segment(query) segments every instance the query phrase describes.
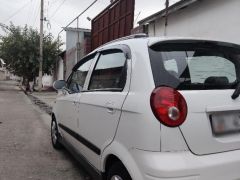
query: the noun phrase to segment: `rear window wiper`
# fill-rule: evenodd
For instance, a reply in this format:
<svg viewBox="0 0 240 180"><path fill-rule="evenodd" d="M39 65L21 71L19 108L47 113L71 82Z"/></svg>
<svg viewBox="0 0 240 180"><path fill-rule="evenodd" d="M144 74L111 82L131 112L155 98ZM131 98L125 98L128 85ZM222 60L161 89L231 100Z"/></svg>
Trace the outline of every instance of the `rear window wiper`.
<svg viewBox="0 0 240 180"><path fill-rule="evenodd" d="M236 80L236 87L234 92L231 97L233 98L231 99L235 99L239 97L240 93L240 81L238 80Z"/></svg>

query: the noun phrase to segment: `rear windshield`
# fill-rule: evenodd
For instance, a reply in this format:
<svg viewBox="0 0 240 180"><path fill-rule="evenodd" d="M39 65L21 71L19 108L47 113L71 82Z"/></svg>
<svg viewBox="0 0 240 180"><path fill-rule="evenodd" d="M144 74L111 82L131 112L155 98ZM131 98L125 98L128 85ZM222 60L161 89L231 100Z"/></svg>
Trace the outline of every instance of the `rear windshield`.
<svg viewBox="0 0 240 180"><path fill-rule="evenodd" d="M181 90L185 89L190 90L213 89L234 89L239 79L240 49L238 46L226 43L214 42L199 41L193 42L194 41L188 42L171 42L159 43L152 46L149 49L150 58L155 82L156 86L160 86L163 85L172 87Z"/></svg>

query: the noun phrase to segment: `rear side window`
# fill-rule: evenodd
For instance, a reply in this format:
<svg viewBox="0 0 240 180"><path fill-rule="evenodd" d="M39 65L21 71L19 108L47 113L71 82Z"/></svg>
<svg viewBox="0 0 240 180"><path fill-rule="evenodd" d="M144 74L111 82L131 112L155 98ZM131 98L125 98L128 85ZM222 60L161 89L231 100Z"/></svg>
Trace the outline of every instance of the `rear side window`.
<svg viewBox="0 0 240 180"><path fill-rule="evenodd" d="M123 52L121 51L116 50L112 51L102 52L93 71L91 79L89 86L89 90L112 90L121 91L124 87L126 79L126 58Z"/></svg>
<svg viewBox="0 0 240 180"><path fill-rule="evenodd" d="M239 48L230 44L223 43L218 44L213 42L204 42L188 43L168 43L160 44L152 46L149 50L153 73L156 85L159 86L163 85L173 87L181 90L186 89L190 90L195 89L201 90L202 89L231 89L235 87L239 78L240 52Z"/></svg>

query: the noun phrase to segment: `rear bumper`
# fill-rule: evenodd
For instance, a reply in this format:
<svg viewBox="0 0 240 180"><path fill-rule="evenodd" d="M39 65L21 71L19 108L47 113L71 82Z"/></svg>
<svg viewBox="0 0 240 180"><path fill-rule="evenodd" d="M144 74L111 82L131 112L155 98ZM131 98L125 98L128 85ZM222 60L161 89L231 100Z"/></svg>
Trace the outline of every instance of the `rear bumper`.
<svg viewBox="0 0 240 180"><path fill-rule="evenodd" d="M220 180L240 180L240 150L209 155L197 156L188 151L182 152L150 152L138 150L133 150L132 154L138 165L144 179L145 180L211 180L215 179Z"/></svg>

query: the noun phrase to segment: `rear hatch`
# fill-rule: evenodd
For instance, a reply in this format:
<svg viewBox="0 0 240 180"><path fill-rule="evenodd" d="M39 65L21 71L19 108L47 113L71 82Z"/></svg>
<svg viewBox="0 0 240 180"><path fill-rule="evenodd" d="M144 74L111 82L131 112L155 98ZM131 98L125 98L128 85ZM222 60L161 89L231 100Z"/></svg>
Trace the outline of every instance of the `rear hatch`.
<svg viewBox="0 0 240 180"><path fill-rule="evenodd" d="M179 127L186 142L189 148L194 154L201 155L240 149L240 97L238 97L240 90L240 47L234 44L212 41L190 40L172 40L152 44L149 48L150 59L154 78L156 86L167 86L178 90L184 97L187 103L188 111L186 121Z"/></svg>

